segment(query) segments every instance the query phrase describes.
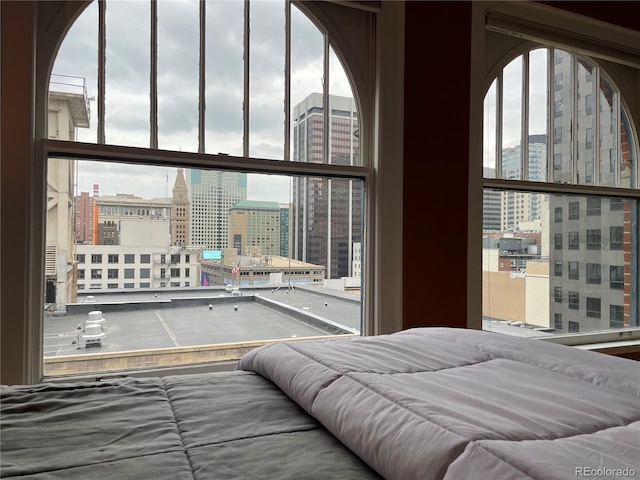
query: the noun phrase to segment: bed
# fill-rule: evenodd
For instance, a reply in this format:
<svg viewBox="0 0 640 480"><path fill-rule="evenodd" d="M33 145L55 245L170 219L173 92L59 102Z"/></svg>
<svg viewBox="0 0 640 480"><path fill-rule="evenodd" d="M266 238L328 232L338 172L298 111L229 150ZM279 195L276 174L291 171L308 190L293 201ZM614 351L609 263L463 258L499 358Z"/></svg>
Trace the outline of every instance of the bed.
<svg viewBox="0 0 640 480"><path fill-rule="evenodd" d="M116 381L1 387L0 476L4 478L39 479L143 478L164 479L429 479L560 479L581 477L640 478L640 371L637 362L530 339L516 338L490 332L447 328L417 328L390 335L311 341L283 342L254 349L240 360L237 371L145 379L127 378Z"/></svg>

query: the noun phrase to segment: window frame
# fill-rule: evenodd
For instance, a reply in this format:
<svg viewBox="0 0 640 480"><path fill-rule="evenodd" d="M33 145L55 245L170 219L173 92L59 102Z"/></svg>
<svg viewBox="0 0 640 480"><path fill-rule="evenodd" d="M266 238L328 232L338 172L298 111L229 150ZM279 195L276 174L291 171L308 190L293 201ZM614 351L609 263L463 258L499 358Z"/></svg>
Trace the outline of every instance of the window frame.
<svg viewBox="0 0 640 480"><path fill-rule="evenodd" d="M534 4L530 2L474 2L475 11L474 22L475 31L472 37L474 58L471 82L477 81L480 86L473 90L472 124L483 124L484 108L484 99L499 69L508 64L511 59L537 46L559 47L566 46L592 57L605 59L640 70L640 51L638 40L638 32L622 29L613 24L585 17L547 5ZM470 155L470 168L475 174L471 182L479 186L471 187L470 213L482 219L482 193L485 189L515 191L524 191L567 195L594 195L640 200L639 191L601 186L596 189L590 186L522 181L507 182L498 178L485 178L482 169L473 165L483 165L482 133L472 136L474 154ZM538 338L544 341L569 345L578 345L588 348L599 344L598 352L618 352L616 342L622 339L635 341L640 340L640 327L632 327L624 332L611 331L553 335ZM482 235L482 225L469 219L469 244L475 245L476 273L474 278L481 282L481 271L478 267L481 250L478 240ZM502 45L487 41L489 30L514 37L513 42ZM635 120L636 136L640 126L640 105L631 109L625 104L631 118ZM553 129L549 133L549 145L553 145ZM640 353L640 343L632 351ZM475 321L476 328L482 328L480 321ZM478 204L474 209L471 205L472 201ZM549 171L553 174L553 160ZM636 165L636 182L637 186L638 169ZM549 219L553 223L553 211ZM635 138L636 148L639 141ZM479 300L478 309L482 308Z"/></svg>
<svg viewBox="0 0 640 480"><path fill-rule="evenodd" d="M363 273L363 284L366 291L364 335L387 333L401 330L403 325L403 201L398 193L403 187L403 165L404 127L402 121L387 122L382 130L380 118L404 118L404 103L396 100L404 97L404 7L403 2L387 2L365 8L321 2L296 2L297 6L319 26L332 34L337 43L335 51L350 69L347 73L364 101L361 105L361 153L372 173L367 198L368 249L363 249L363 257L372 268ZM7 310L20 320L20 327L3 331L3 337L12 347L3 351L3 357L12 361L3 363L2 379L9 383L36 383L42 380L42 337L43 329L40 303L44 296L42 281L44 268L43 238L44 232L46 171L44 159L51 153L67 157L72 141L62 149L47 140L47 95L50 69L58 49L68 29L90 2L65 1L56 9L44 9L35 21L36 9L23 9L18 17L26 28L13 36L17 39L14 56L24 58L32 75L27 80L22 69L3 73L3 77L15 79L16 95L33 108L24 111L34 129L24 129L24 138L11 140L18 147L16 153L23 161L19 169L30 194L17 203L9 221L16 221L21 225L19 239L28 260L27 268L18 275L21 280L3 291L25 299ZM104 146L78 144L73 147L74 154L84 158L110 160L124 150ZM131 149L133 156L125 160L152 160L147 151ZM180 161L174 163L189 166L192 157L186 159L178 152L164 152ZM354 21L355 16L377 14L360 23ZM351 31L354 24L362 27L362 35L353 35ZM469 290L467 295L472 305L477 294ZM144 281L139 288L147 288Z"/></svg>

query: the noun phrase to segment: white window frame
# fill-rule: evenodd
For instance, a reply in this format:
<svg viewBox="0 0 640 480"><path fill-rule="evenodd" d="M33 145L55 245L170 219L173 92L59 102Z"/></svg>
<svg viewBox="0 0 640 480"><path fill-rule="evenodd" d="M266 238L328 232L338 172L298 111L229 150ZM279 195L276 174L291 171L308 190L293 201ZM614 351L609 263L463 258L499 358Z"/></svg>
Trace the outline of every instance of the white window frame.
<svg viewBox="0 0 640 480"><path fill-rule="evenodd" d="M528 51L535 45L544 45L561 49L566 48L589 56L640 69L640 33L546 5L525 2L473 1L471 73L471 100L470 125L483 125L484 101L485 94L500 69L509 62L504 59L505 52L490 51L486 31L490 30L514 37L509 59ZM483 128L470 128L470 140L468 254L468 285L482 285L482 220L483 216L482 197L483 188L541 191L552 193L583 195L595 194L617 198L626 197L640 201L640 190L633 191L599 186L597 191L582 185L558 185L536 182L493 179L485 179L483 173ZM624 331L600 332L545 336L542 340L589 348L607 353L624 352L640 352L640 327ZM482 329L482 289L475 288L475 294L470 292L468 296L468 327ZM640 108L626 106L635 129L640 134ZM640 165L636 165L636 185L640 185L637 178ZM553 129L549 133L550 144L553 141ZM554 89L555 81L551 78L550 89Z"/></svg>

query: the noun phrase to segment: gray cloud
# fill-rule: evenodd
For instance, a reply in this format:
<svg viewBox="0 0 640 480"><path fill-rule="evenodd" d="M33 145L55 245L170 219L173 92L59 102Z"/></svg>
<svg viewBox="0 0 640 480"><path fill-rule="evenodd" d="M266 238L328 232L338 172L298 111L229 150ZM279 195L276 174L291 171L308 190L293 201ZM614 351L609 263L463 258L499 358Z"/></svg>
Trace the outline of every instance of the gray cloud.
<svg viewBox="0 0 640 480"><path fill-rule="evenodd" d="M107 2L106 125L106 143L145 147L149 145L150 6L148 1L114 1ZM198 135L199 1L158 1L158 86L159 148L191 151L197 150ZM206 78L206 151L210 153L224 152L233 155L242 154L243 52L243 1L217 1L207 3ZM251 6L250 155L271 158L282 158L284 137L284 1L254 1ZM77 19L62 45L53 72L86 78L89 96L97 96L98 26L97 2L93 2ZM322 91L323 36L308 18L292 6L292 106L310 93ZM164 196L166 180L165 168L138 166L138 171L127 165L83 162L79 172L83 191L90 191L94 182L100 184L104 193L128 191L142 197ZM260 181L250 181L249 196L253 198L282 194L282 187L275 177L261 177ZM92 128L78 130L78 141L96 142L97 103L92 102ZM346 80L332 73L332 83ZM271 190L268 185L273 180L276 186Z"/></svg>

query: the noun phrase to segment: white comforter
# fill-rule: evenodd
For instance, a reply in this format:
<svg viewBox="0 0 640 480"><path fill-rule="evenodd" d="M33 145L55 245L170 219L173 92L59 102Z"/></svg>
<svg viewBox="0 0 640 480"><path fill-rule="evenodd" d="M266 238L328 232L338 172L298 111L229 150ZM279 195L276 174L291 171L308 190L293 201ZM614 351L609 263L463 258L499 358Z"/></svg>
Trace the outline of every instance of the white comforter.
<svg viewBox="0 0 640 480"><path fill-rule="evenodd" d="M387 479L538 479L543 480L586 477L640 478L640 369L637 362L530 339L515 338L482 331L442 328L423 328L385 336L274 344L252 351L241 360L238 368L255 371L272 381L366 462Z"/></svg>

